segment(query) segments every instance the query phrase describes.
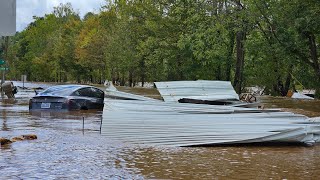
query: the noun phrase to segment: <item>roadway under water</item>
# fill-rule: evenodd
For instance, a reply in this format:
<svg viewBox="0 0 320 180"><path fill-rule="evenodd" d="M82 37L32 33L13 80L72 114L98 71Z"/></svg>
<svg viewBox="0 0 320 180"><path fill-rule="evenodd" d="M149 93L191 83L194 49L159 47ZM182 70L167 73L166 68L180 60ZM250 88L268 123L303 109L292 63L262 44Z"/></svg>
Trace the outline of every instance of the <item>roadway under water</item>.
<svg viewBox="0 0 320 180"><path fill-rule="evenodd" d="M28 109L28 101L35 93L20 90L15 101L6 100L0 102L0 137L10 138L24 134L37 134L38 140L16 142L0 148L0 179L123 179L219 179L223 178L238 179L301 179L317 179L320 175L320 144L312 147L294 146L265 146L231 147L173 148L138 146L110 140L100 135L99 131L102 112L90 111L55 113L46 112L30 113ZM268 107L283 107L301 111L308 109L304 113L311 116L319 116L320 101L296 101L279 98L268 98L263 100Z"/></svg>

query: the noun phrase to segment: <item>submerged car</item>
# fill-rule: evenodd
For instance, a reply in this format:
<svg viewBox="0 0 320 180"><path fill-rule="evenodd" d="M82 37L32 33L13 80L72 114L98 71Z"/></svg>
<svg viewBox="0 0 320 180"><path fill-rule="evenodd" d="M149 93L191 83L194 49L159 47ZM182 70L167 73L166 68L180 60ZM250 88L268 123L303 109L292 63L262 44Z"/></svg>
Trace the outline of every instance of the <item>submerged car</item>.
<svg viewBox="0 0 320 180"><path fill-rule="evenodd" d="M57 86L53 86L49 88L38 94L29 101L29 110L86 110L93 109L102 110L104 105L104 92L96 87L84 85L59 85Z"/></svg>

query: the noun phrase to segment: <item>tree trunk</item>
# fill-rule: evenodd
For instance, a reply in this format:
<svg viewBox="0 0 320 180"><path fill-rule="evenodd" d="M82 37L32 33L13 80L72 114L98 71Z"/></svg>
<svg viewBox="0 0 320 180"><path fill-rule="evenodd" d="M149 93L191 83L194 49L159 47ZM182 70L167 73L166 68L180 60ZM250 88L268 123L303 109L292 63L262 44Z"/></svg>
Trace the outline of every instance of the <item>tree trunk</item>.
<svg viewBox="0 0 320 180"><path fill-rule="evenodd" d="M114 85L116 82L116 77L115 72L113 67L111 70L111 80Z"/></svg>
<svg viewBox="0 0 320 180"><path fill-rule="evenodd" d="M279 75L278 74L277 80L274 84L273 87L273 91L272 95L283 96L282 92L283 88L283 84L281 80L281 76Z"/></svg>
<svg viewBox="0 0 320 180"><path fill-rule="evenodd" d="M289 67L286 79L285 85L282 93L284 95L282 96L286 96L287 95L290 88L290 86L292 78L291 74L293 70L293 65L292 63Z"/></svg>
<svg viewBox="0 0 320 180"><path fill-rule="evenodd" d="M90 74L90 83L93 83L93 76L94 75Z"/></svg>
<svg viewBox="0 0 320 180"><path fill-rule="evenodd" d="M178 80L184 80L183 77L183 73L182 62L181 57L179 54L178 61L178 69L177 67L178 71Z"/></svg>
<svg viewBox="0 0 320 180"><path fill-rule="evenodd" d="M129 87L133 87L133 72L131 69L129 72Z"/></svg>
<svg viewBox="0 0 320 180"><path fill-rule="evenodd" d="M245 36L245 32L241 31L238 31L236 35L236 52L237 52L235 76L234 81L234 85L235 89L238 94L242 94L241 93L243 82L243 78L244 60L244 46Z"/></svg>
<svg viewBox="0 0 320 180"><path fill-rule="evenodd" d="M315 72L317 80L316 91L315 97L318 98L320 98L320 69L318 57L317 50L316 40L314 34L310 32L306 32L305 34L307 35L309 41L309 45L311 60L312 60L313 68Z"/></svg>
<svg viewBox="0 0 320 180"><path fill-rule="evenodd" d="M125 86L125 79L124 74L122 74L121 83L120 81L120 86Z"/></svg>
<svg viewBox="0 0 320 180"><path fill-rule="evenodd" d="M318 63L317 47L316 42L314 34L310 33L308 33L309 45L311 59L314 65L314 69L316 70L316 73L319 77L320 73L319 62Z"/></svg>
<svg viewBox="0 0 320 180"><path fill-rule="evenodd" d="M62 82L62 72L60 67L59 72L59 82Z"/></svg>
<svg viewBox="0 0 320 180"><path fill-rule="evenodd" d="M146 78L145 75L146 77L145 72L145 65L144 56L140 63L141 73L141 79L142 87L144 87L145 79Z"/></svg>
<svg viewBox="0 0 320 180"><path fill-rule="evenodd" d="M81 83L81 79L79 75L78 75L76 79L77 79L77 83L81 84L79 83Z"/></svg>
<svg viewBox="0 0 320 180"><path fill-rule="evenodd" d="M216 79L218 80L222 80L221 73L221 65L219 62L219 64L216 71Z"/></svg>
<svg viewBox="0 0 320 180"><path fill-rule="evenodd" d="M231 71L233 55L234 47L234 42L235 36L234 32L230 32L229 41L229 48L227 57L226 68L226 81L230 81L231 79Z"/></svg>

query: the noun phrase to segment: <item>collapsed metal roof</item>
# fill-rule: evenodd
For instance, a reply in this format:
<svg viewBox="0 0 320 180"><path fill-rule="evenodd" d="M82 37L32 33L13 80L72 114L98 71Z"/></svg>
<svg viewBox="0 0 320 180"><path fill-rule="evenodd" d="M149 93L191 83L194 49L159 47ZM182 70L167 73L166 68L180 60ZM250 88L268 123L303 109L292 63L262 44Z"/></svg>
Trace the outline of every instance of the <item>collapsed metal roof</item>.
<svg viewBox="0 0 320 180"><path fill-rule="evenodd" d="M118 91L112 86L106 89L108 96L127 100L122 100L106 99L103 113L102 134L109 138L131 143L138 144L156 145L165 146L194 146L248 143L275 142L287 142L304 143L310 145L320 141L320 119L310 119L305 116L288 112L281 112L277 109L264 109L236 107L239 99L230 82L222 81L208 81L200 80L198 81L187 81L155 82L156 85L165 102L156 100ZM199 104L175 103L184 98L214 101L232 101L237 102L230 106Z"/></svg>
<svg viewBox="0 0 320 180"><path fill-rule="evenodd" d="M165 102L177 102L181 99L186 98L191 99L195 99L211 101L224 101L228 100L235 101L239 101L239 97L233 88L230 81L221 81L199 80L196 81L176 81L158 82L154 82L157 88L163 98Z"/></svg>
<svg viewBox="0 0 320 180"><path fill-rule="evenodd" d="M114 100L106 99L103 115L102 134L109 138L131 143L138 144L156 145L165 146L192 146L207 145L230 144L244 143L267 142L299 142L309 144L313 144L320 140L320 120L309 119L305 116L277 110L265 110L249 108L243 108L228 106L222 106L195 104L185 104L150 101Z"/></svg>

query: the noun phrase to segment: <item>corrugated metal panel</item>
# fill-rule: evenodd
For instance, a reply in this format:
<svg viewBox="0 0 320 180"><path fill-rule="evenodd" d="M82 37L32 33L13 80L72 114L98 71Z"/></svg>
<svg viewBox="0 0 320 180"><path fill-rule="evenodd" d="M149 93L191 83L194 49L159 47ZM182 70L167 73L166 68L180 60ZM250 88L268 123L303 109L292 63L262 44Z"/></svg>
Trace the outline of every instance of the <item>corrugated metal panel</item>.
<svg viewBox="0 0 320 180"><path fill-rule="evenodd" d="M308 121L307 117L287 112L280 112L276 110L262 110L232 107L228 106L216 106L192 104L184 104L160 102L106 100L103 117L102 134L110 138L126 142L140 144L174 146L187 146L202 145L223 144L246 143L271 141L288 142L313 142L319 140L320 127L320 123Z"/></svg>
<svg viewBox="0 0 320 180"><path fill-rule="evenodd" d="M164 101L169 102L178 102L178 100L183 98L196 99L213 101L224 100L240 100L238 95L233 88L233 87L229 81L218 81L200 80L195 81L177 81L159 82L155 82L156 86L164 100Z"/></svg>

